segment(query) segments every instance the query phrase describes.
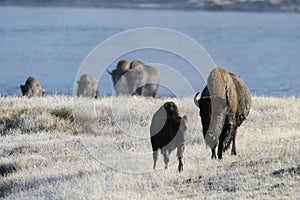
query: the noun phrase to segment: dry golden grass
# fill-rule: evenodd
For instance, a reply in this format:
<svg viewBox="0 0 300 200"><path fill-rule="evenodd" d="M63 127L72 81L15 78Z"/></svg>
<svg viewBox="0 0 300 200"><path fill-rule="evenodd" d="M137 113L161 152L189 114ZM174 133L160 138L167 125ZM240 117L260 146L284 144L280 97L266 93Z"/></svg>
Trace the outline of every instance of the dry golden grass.
<svg viewBox="0 0 300 200"><path fill-rule="evenodd" d="M41 98L0 98L0 197L7 199L155 199L183 198L188 199L295 199L299 198L300 184L300 98L254 97L251 111L247 119L238 130L237 141L237 150L238 156L231 156L229 151L225 153L223 160L210 160L210 151L203 142L202 131L198 109L194 106L192 97L181 99L157 99L137 97L107 97L96 100L92 99L56 96ZM176 152L171 153L171 162L168 170L163 170L163 162L160 155L157 171L152 171L152 155L149 137L149 127L153 113L167 100L173 100L178 104L181 113L188 116L188 127L184 160L184 172L179 174L177 168Z"/></svg>

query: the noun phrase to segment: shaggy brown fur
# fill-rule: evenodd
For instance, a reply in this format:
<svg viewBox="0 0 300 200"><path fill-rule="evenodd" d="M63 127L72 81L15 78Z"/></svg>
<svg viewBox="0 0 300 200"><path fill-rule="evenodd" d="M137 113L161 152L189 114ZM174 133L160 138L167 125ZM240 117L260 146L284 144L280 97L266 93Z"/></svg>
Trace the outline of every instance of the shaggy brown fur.
<svg viewBox="0 0 300 200"><path fill-rule="evenodd" d="M131 62L130 65L130 69L136 68L137 67L141 65L144 65L141 61L137 60L135 60Z"/></svg>
<svg viewBox="0 0 300 200"><path fill-rule="evenodd" d="M107 71L112 77L113 83L115 87L116 85L122 76L127 72L128 72L130 66L129 61L125 60L120 60L117 65L116 69L115 69L111 72L107 70Z"/></svg>
<svg viewBox="0 0 300 200"><path fill-rule="evenodd" d="M125 71L129 70L130 66L130 65L129 61L125 60L120 60L117 65L117 70L121 72L125 72Z"/></svg>
<svg viewBox="0 0 300 200"><path fill-rule="evenodd" d="M44 95L45 91L43 86L37 79L33 77L30 77L26 80L25 85L20 85L20 86L22 93L23 96L32 97L42 97Z"/></svg>
<svg viewBox="0 0 300 200"><path fill-rule="evenodd" d="M232 73L228 73L224 68L219 67L212 70L209 76L207 85L201 93L201 98L197 101L198 92L194 99L196 106L200 108L200 114L203 127L203 134L207 145L209 145L212 150L212 158L216 158L216 147L218 147L218 158L222 159L222 152L228 149L232 141L232 154L236 155L235 139L236 137L237 129L245 119L249 113L251 104L251 96L247 86L243 80L238 76Z"/></svg>
<svg viewBox="0 0 300 200"><path fill-rule="evenodd" d="M174 102L166 102L153 116L151 125L150 130L151 142L153 153L153 161L154 159L153 169L157 168L156 167L156 163L158 158L158 150L160 149L164 157L165 169L167 169L169 161L169 156L172 151L177 147L177 155L179 163L178 166L178 170L180 173L183 169L183 164L182 159L184 150L185 134L186 128L187 130L186 124L187 116L180 117L179 115L178 108Z"/></svg>
<svg viewBox="0 0 300 200"><path fill-rule="evenodd" d="M99 88L98 81L93 77L87 74L85 74L81 76L79 81L76 83L78 83L77 94L78 97L82 96L85 97L89 97L98 98L99 94Z"/></svg>

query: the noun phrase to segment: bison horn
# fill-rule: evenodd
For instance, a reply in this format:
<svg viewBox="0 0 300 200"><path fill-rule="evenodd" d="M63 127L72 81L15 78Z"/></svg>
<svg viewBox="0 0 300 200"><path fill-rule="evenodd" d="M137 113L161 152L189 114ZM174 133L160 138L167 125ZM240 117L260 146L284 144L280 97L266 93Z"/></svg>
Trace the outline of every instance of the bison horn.
<svg viewBox="0 0 300 200"><path fill-rule="evenodd" d="M199 95L199 91L198 93L197 92L194 98L194 102L195 104L199 109L199 104L197 98L198 95Z"/></svg>
<svg viewBox="0 0 300 200"><path fill-rule="evenodd" d="M108 69L107 72L111 75L112 75L112 71L111 73Z"/></svg>

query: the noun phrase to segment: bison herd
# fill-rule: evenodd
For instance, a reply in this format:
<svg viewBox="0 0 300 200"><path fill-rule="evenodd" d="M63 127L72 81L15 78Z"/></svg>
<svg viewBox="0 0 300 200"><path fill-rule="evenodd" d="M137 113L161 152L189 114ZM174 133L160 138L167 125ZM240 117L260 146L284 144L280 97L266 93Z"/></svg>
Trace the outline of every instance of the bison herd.
<svg viewBox="0 0 300 200"><path fill-rule="evenodd" d="M217 158L222 159L222 154L231 146L231 154L236 156L236 139L237 129L243 122L249 114L251 103L251 96L248 87L240 76L229 72L223 68L217 67L211 71L208 77L206 86L199 97L199 91L194 98L194 103L200 110L199 114L201 119L204 141L211 149L211 159ZM162 153L166 170L169 162L169 154L177 148L178 168L179 173L183 170L183 155L185 147L185 136L187 128L187 116L180 116L177 105L171 101L167 101L153 115L150 128L150 138L153 154L153 169L155 169L158 158L158 151ZM153 67L136 60L130 62L126 60L120 60L117 65L116 69L107 72L111 75L116 95L136 95L148 97L155 97L156 95L160 79L158 71ZM98 81L91 75L83 74L78 82L77 93L78 97L82 96L95 98L99 97L99 90ZM44 95L45 91L43 86L36 78L30 77L26 80L26 84L20 86L23 96L32 97L40 97Z"/></svg>
<svg viewBox="0 0 300 200"><path fill-rule="evenodd" d="M155 97L156 95L159 83L159 74L157 70L151 66L145 64L137 60L135 60L130 63L126 60L121 60L118 64L116 69L111 72L107 71L112 77L115 90L117 96L122 95L138 95L148 97Z"/></svg>

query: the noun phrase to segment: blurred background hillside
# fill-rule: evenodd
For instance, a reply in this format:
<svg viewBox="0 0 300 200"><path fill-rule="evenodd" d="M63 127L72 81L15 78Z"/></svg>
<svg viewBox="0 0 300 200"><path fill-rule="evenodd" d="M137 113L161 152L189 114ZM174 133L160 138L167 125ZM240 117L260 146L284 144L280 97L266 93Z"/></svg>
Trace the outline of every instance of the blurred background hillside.
<svg viewBox="0 0 300 200"><path fill-rule="evenodd" d="M199 10L215 10L219 11L221 10L250 11L254 11L291 12L300 12L300 1L294 0L185 0L187 1L174 0L121 0L123 1L115 0L50 0L1 0L0 5L10 5L43 6L63 6L86 7L91 7L114 8L137 8L160 9L176 9Z"/></svg>

